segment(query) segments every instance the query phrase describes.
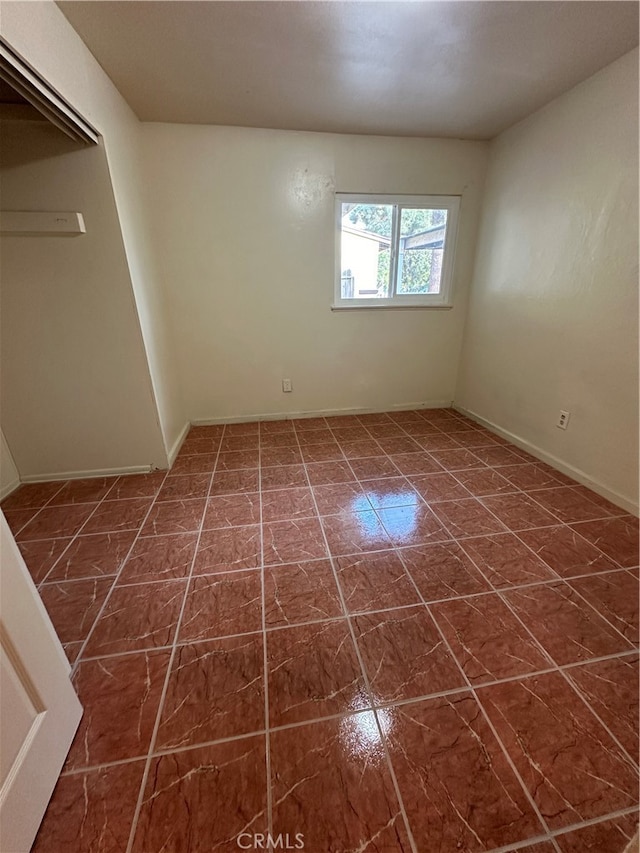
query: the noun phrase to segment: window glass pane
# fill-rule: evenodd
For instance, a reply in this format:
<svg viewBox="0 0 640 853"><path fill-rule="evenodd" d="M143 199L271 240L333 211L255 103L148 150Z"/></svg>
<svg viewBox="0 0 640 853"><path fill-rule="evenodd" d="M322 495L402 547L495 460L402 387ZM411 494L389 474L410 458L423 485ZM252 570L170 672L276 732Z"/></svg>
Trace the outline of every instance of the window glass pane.
<svg viewBox="0 0 640 853"><path fill-rule="evenodd" d="M343 299L361 299L384 298L389 295L390 263L390 248L392 229L393 205L350 203L343 203L341 213L341 295Z"/></svg>
<svg viewBox="0 0 640 853"><path fill-rule="evenodd" d="M447 222L447 211L438 209L401 208L400 235L398 255L397 294L436 294L440 293L443 254Z"/></svg>

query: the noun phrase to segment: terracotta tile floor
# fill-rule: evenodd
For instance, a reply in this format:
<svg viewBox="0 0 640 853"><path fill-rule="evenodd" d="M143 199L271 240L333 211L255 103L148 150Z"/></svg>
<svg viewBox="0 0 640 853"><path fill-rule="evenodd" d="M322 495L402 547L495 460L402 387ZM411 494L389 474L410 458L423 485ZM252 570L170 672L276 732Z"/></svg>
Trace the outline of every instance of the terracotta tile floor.
<svg viewBox="0 0 640 853"><path fill-rule="evenodd" d="M637 822L638 520L449 409L192 428L171 473L23 486L2 504L70 660L85 714L35 844L37 853L184 853L267 848L264 836L271 832L277 850L298 848L318 853L419 851L425 853L528 850L532 853L621 853Z"/></svg>

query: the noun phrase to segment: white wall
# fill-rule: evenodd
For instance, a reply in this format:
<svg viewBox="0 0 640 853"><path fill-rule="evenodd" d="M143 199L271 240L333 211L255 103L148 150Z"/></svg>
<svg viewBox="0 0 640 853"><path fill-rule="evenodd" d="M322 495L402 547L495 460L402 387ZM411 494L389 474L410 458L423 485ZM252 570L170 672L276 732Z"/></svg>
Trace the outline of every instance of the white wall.
<svg viewBox="0 0 640 853"><path fill-rule="evenodd" d="M484 143L349 136L204 126L146 124L142 125L146 198L171 318L179 372L188 417L193 420L268 414L383 407L452 401L469 283L471 276L479 207L488 145ZM334 191L371 193L463 194L455 273L455 307L450 311L408 310L330 311L334 282ZM292 378L294 392L286 395L281 392L281 378Z"/></svg>
<svg viewBox="0 0 640 853"><path fill-rule="evenodd" d="M20 481L18 471L3 432L0 429L0 500L7 496L19 485Z"/></svg>
<svg viewBox="0 0 640 853"><path fill-rule="evenodd" d="M78 146L47 122L3 122L0 160L4 210L54 210L81 211L88 233L77 236L2 236L0 267L2 306L1 362L2 366L2 426L22 478L117 470L166 464L166 455L159 427L106 158L103 146Z"/></svg>
<svg viewBox="0 0 640 853"><path fill-rule="evenodd" d="M140 157L140 123L132 116L127 116L128 120L118 123L117 140L111 133L111 145L105 140L112 182L131 279L159 418L166 449L172 461L186 423L182 392L177 375L176 366L157 264L157 254L150 240L147 212L142 201Z"/></svg>
<svg viewBox="0 0 640 853"><path fill-rule="evenodd" d="M638 441L637 304L638 243L638 51L630 53L497 138L493 144L456 403L509 432L596 484L601 492L620 496L628 504L637 504ZM561 408L572 412L566 433L554 426Z"/></svg>
<svg viewBox="0 0 640 853"><path fill-rule="evenodd" d="M102 134L127 262L130 285L133 289L140 331L147 357L147 371L159 422L152 432L161 431L165 447L170 451L185 423L181 393L176 378L169 334L166 326L161 292L157 284L153 253L146 237L145 213L139 198L139 154L138 143L139 121L55 4L47 2L13 2L4 4L0 27L2 35L18 54L22 56ZM146 458L155 453L156 435L149 433Z"/></svg>

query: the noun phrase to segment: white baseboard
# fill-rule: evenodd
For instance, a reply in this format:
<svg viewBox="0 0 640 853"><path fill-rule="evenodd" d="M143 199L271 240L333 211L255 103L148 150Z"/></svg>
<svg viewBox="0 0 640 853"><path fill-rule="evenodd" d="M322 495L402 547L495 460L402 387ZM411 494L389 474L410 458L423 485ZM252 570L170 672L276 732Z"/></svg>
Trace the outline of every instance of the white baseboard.
<svg viewBox="0 0 640 853"><path fill-rule="evenodd" d="M118 468L100 469L80 471L62 472L31 475L26 475L21 478L21 482L25 483L67 480L114 476L144 473L149 473L153 470L158 470L149 465L144 466L131 466Z"/></svg>
<svg viewBox="0 0 640 853"><path fill-rule="evenodd" d="M173 466L175 460L186 437L191 426L191 422L187 422L184 426L169 452L168 455L169 469Z"/></svg>
<svg viewBox="0 0 640 853"><path fill-rule="evenodd" d="M509 441L537 458L589 488L614 504L637 516L639 515L639 508L638 504L610 489L581 470L572 466L524 439L502 428L481 416L454 403L453 409L466 416Z"/></svg>
<svg viewBox="0 0 640 853"><path fill-rule="evenodd" d="M448 408L452 407L452 400L443 400L401 403L383 407L365 408L352 408L289 412L255 414L226 417L197 419L192 420L191 424L197 426L275 420L285 420L292 419L381 413L393 410L398 411L419 409Z"/></svg>
<svg viewBox="0 0 640 853"><path fill-rule="evenodd" d="M0 488L0 500L2 500L10 495L14 491L17 489L21 482L20 479L17 478Z"/></svg>

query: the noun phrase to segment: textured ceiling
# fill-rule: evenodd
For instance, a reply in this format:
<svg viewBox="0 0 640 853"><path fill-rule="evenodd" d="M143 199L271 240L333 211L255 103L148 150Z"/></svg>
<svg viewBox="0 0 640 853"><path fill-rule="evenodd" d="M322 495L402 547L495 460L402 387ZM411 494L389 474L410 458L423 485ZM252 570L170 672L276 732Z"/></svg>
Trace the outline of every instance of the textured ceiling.
<svg viewBox="0 0 640 853"><path fill-rule="evenodd" d="M634 2L420 2L361 2L354 0L331 2L153 2L63 1L61 9L141 120L406 136L431 136L489 139L638 45L638 4Z"/></svg>

